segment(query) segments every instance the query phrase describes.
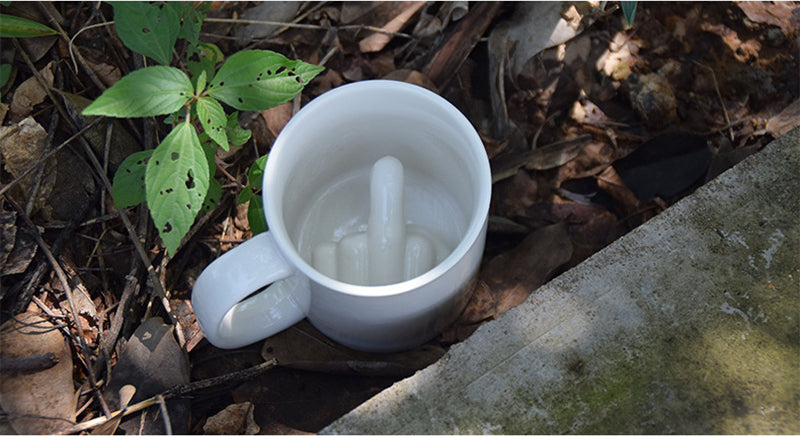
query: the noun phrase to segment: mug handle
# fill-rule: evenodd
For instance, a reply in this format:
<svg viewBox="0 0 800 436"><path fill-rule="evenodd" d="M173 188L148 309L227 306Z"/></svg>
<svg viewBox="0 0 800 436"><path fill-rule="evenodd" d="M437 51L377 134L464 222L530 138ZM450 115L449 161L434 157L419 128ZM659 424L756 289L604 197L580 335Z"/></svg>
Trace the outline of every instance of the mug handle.
<svg viewBox="0 0 800 436"><path fill-rule="evenodd" d="M193 288L191 301L195 315L208 341L214 346L227 349L245 346L278 333L306 317L310 302L310 289L308 279L291 266L278 249L272 234L268 231L257 235L216 259L199 275ZM249 295L266 286L264 290L254 295Z"/></svg>

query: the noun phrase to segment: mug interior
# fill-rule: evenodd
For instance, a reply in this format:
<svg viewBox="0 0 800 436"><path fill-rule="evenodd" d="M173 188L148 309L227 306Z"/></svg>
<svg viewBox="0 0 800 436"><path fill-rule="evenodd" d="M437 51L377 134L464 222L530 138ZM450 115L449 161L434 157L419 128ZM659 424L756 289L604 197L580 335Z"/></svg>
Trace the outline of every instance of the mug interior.
<svg viewBox="0 0 800 436"><path fill-rule="evenodd" d="M483 226L488 210L491 182L488 161L481 140L467 119L446 100L418 86L392 81L365 81L339 87L315 99L294 116L281 132L273 147L264 175L264 203L267 222L290 262L313 280L330 288L358 294L364 292L374 296L378 287L382 293L403 292L411 281L430 280L454 264L472 244ZM407 223L426 227L449 248L451 254L429 271L408 281L382 286L364 286L348 284L323 275L311 266L310 252L319 242L341 239L342 234L365 229L369 208L369 185L364 182L373 164L384 156L393 156L403 164L406 190L405 218Z"/></svg>

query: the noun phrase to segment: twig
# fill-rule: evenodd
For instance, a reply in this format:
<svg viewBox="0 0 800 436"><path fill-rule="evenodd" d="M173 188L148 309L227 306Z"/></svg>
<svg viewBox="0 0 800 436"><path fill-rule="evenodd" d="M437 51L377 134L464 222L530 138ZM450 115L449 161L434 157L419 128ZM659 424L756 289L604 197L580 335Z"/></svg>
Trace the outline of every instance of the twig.
<svg viewBox="0 0 800 436"><path fill-rule="evenodd" d="M6 358L0 359L0 373L31 372L41 371L55 366L59 361L55 354L50 352L34 356L19 358Z"/></svg>
<svg viewBox="0 0 800 436"><path fill-rule="evenodd" d="M169 436L173 435L171 421L169 415L163 395L157 395L156 400L159 406L162 417L164 421L165 429L165 435Z"/></svg>
<svg viewBox="0 0 800 436"><path fill-rule="evenodd" d="M328 30L328 27L320 25L297 23L279 22L275 21L255 20L224 18L206 18L204 22L231 24L247 24L266 25L280 27L319 30ZM414 36L401 32L393 32L377 27L365 25L345 25L334 27L337 30L367 30L395 37L401 37L414 40Z"/></svg>
<svg viewBox="0 0 800 436"><path fill-rule="evenodd" d="M43 164L42 166L37 166L37 170L34 176L34 181L29 192L29 196L25 206L25 212L29 215L33 213L33 209L37 201L42 180L45 173ZM42 155L45 155L51 146L59 119L57 111L53 111L48 128L47 135L42 150Z"/></svg>
<svg viewBox="0 0 800 436"><path fill-rule="evenodd" d="M69 44L70 40L64 30L52 14L48 8L44 6L42 2L37 2L40 10L47 16L50 23L59 33L59 34L65 43ZM101 90L105 90L106 86L101 82L94 71L89 65L77 49L75 53L83 68L85 73L89 76L93 83ZM15 45L19 44L15 40Z"/></svg>
<svg viewBox="0 0 800 436"><path fill-rule="evenodd" d="M88 347L86 343L83 329L79 319L79 314L76 309L72 295L72 289L63 270L51 251L50 248L42 238L35 225L14 200L6 196L7 201L16 209L19 215L28 226L33 229L33 235L40 249L46 257L63 288L67 300L73 323L78 332L77 338L80 346L80 350L85 360L85 366L87 370L87 375L92 387L96 389L96 379L93 369L89 363L90 359ZM99 398L101 404L105 413L110 415L110 410L103 399ZM99 391L96 392L99 397Z"/></svg>
<svg viewBox="0 0 800 436"><path fill-rule="evenodd" d="M51 157L63 148L71 143L76 139L78 139L87 131L95 126L101 119L98 118L80 130L57 147L41 157L32 165L13 180L0 188L0 195L4 194L12 187L34 170L45 161Z"/></svg>
<svg viewBox="0 0 800 436"><path fill-rule="evenodd" d="M142 245L139 241L137 235L126 214L120 211L119 215L122 220L138 254L147 268L148 273L165 310L174 325L178 326L178 322L170 308L166 293L156 275L153 266ZM49 97L61 114L68 122L73 129L77 130L76 123L54 97L46 83L38 72L30 59L24 51L17 40L14 38L14 43L17 48L41 85L45 90ZM91 164L107 191L113 195L113 190L111 184L103 170L102 166L95 155L91 146L83 136L78 137ZM183 335L180 329L176 329L179 342L182 348L185 342Z"/></svg>
<svg viewBox="0 0 800 436"><path fill-rule="evenodd" d="M159 403L159 397L168 400L177 397L185 396L195 392L222 385L234 382L243 382L259 375L278 365L275 358L258 365L235 372L186 384L175 386L159 394L135 404L128 406L127 409L112 413L110 417L99 417L76 425L64 430L62 434L69 434L81 432L99 426L120 415L126 416L143 410Z"/></svg>
<svg viewBox="0 0 800 436"><path fill-rule="evenodd" d="M733 128L727 111L726 106L721 94L716 77L714 70L710 67L703 64L697 61L693 60L692 62L699 66L704 68L710 71L715 90L721 106L726 123L726 125L731 126L729 129L730 140L733 141L735 138Z"/></svg>

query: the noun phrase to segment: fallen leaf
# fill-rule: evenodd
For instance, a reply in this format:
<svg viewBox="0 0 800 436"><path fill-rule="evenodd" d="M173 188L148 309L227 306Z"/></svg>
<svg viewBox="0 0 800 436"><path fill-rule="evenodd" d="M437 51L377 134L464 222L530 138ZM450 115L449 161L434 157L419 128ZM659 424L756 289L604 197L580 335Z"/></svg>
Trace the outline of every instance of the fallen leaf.
<svg viewBox="0 0 800 436"><path fill-rule="evenodd" d="M134 153L142 150L141 142L129 133L123 122L117 119L109 120L113 128L109 144L110 148L108 152L110 169L113 173L126 157ZM82 128L90 124L98 118L94 116L84 116L81 111L91 103L91 100L79 95L61 91L56 91L63 99L65 108L76 122L78 128ZM92 147L101 163L106 152L106 139L108 128L108 123L100 122L83 134Z"/></svg>
<svg viewBox="0 0 800 436"><path fill-rule="evenodd" d="M0 247L0 276L22 273L27 269L37 252L38 247L34 230L27 226L20 226L15 222L17 221L16 212L0 212L0 229L4 235L0 239L2 242L2 247Z"/></svg>
<svg viewBox="0 0 800 436"><path fill-rule="evenodd" d="M261 111L261 115L265 121L270 132L276 137L292 116L292 101Z"/></svg>
<svg viewBox="0 0 800 436"><path fill-rule="evenodd" d="M464 1L449 1L442 4L437 4L434 2L427 2L423 8L413 31L414 35L420 38L427 38L441 33L448 25L452 21L457 21L463 18L467 14L469 9L468 2ZM432 8L435 12L431 13Z"/></svg>
<svg viewBox="0 0 800 436"><path fill-rule="evenodd" d="M470 335L482 324L497 317L526 300L532 292L549 280L554 272L570 260L573 252L573 246L563 221L548 226L542 227L531 233L514 249L500 254L491 259L481 270L479 283L460 318L442 335L442 341L446 343L463 340Z"/></svg>
<svg viewBox="0 0 800 436"><path fill-rule="evenodd" d="M240 17L244 20L264 21L277 22L291 22L297 12L300 2L294 1L283 1L279 2L264 2L256 6L248 8ZM282 27L278 25L256 24L249 24L241 26L234 26L234 33L240 45L244 46L254 40L267 38L279 30Z"/></svg>
<svg viewBox="0 0 800 436"><path fill-rule="evenodd" d="M103 394L110 406L119 409L120 403L118 394L125 385L133 385L137 390L131 401L135 403L144 400L160 393L171 387L189 382L188 358L173 337L173 326L165 325L161 318L154 317L146 320L136 329L133 335L125 344L121 351L117 365L113 367L110 381ZM165 425L159 408L152 408L145 414L135 414L125 418L119 426L130 434L165 434ZM176 398L166 402L173 433L184 434L188 432L189 405L187 399Z"/></svg>
<svg viewBox="0 0 800 436"><path fill-rule="evenodd" d="M657 196L665 200L669 200L684 193L705 176L711 160L711 151L703 137L688 133L675 132L659 135L649 140L627 156L614 162L613 166L626 185L640 201L645 202Z"/></svg>
<svg viewBox="0 0 800 436"><path fill-rule="evenodd" d="M800 125L800 99L796 100L785 108L778 114L769 119L766 125L766 130L776 138L786 133L796 127Z"/></svg>
<svg viewBox="0 0 800 436"><path fill-rule="evenodd" d="M204 434L209 435L235 434L254 435L259 433L260 427L256 424L253 416L254 410L254 405L249 402L232 404L213 416L209 417L203 427Z"/></svg>
<svg viewBox="0 0 800 436"><path fill-rule="evenodd" d="M22 371L14 373L2 372L0 382L0 405L7 414L15 431L21 434L51 434L60 432L74 423L76 402L73 385L71 352L59 330L49 321L36 314L26 312L0 326L0 359L15 359L37 356L47 353L53 353L58 363L47 369L36 371Z"/></svg>
<svg viewBox="0 0 800 436"><path fill-rule="evenodd" d="M343 346L327 338L307 322L302 322L278 334L266 339L262 348L262 357L266 360L275 358L280 366L319 372L338 374L350 374L366 376L408 376L438 360L445 353L442 348L430 345L424 345L408 351L397 353L377 354L356 351Z"/></svg>
<svg viewBox="0 0 800 436"><path fill-rule="evenodd" d="M383 79L401 81L421 86L434 92L438 92L435 84L424 74L416 70L404 69L397 69L382 77Z"/></svg>
<svg viewBox="0 0 800 436"><path fill-rule="evenodd" d="M534 170L545 170L555 168L565 164L576 157L581 151L582 147L592 140L589 135L583 135L581 136L545 146L529 152L503 155L491 162L492 170L492 179L493 183L512 176L516 173L519 168L524 167Z"/></svg>
<svg viewBox="0 0 800 436"><path fill-rule="evenodd" d="M19 120L24 118L31 114L33 107L40 103L42 103L47 96L46 90L42 86L36 76L32 76L17 87L10 105L10 114L12 120ZM54 76L54 61L51 61L39 72L48 87L52 87Z"/></svg>
<svg viewBox="0 0 800 436"><path fill-rule="evenodd" d="M405 26L408 21L426 2L407 2L403 6L392 19L380 28L385 32L375 32L361 40L359 43L359 49L364 53L371 53L380 51L391 41L392 37L391 33L395 33L400 31Z"/></svg>
<svg viewBox="0 0 800 436"><path fill-rule="evenodd" d="M757 23L763 23L774 26L780 27L785 37L790 38L794 37L798 32L798 22L793 20L793 16L800 7L796 2L751 1L738 1L734 3L746 14L748 19Z"/></svg>
<svg viewBox="0 0 800 436"><path fill-rule="evenodd" d="M44 149L47 133L43 127L32 117L28 117L13 125L0 127L0 152L4 158L5 168L16 178L25 171L38 162L42 155ZM34 214L45 205L56 183L56 159L50 158L43 165L41 181L30 214ZM34 185L36 170L32 171L14 187L10 190L12 194L23 206L30 197L31 190Z"/></svg>

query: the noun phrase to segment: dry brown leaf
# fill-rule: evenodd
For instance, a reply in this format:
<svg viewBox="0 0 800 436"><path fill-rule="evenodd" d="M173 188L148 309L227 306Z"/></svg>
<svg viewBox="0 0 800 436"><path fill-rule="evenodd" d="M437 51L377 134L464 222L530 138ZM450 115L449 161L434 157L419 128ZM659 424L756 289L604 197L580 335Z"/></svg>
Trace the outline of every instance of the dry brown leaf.
<svg viewBox="0 0 800 436"><path fill-rule="evenodd" d="M799 125L800 125L800 99L796 100L785 108L778 114L769 119L766 125L766 130L775 137L778 137L786 133Z"/></svg>
<svg viewBox="0 0 800 436"><path fill-rule="evenodd" d="M442 335L442 341L448 343L462 340L469 336L481 325L525 301L531 293L547 281L557 269L569 261L573 252L573 246L563 221L539 229L531 233L515 248L492 258L480 272L480 281L460 318Z"/></svg>
<svg viewBox="0 0 800 436"><path fill-rule="evenodd" d="M419 2L407 2L388 23L385 24L380 28L387 33L376 32L359 41L359 47L362 53L371 53L380 51L391 41L392 37L391 33L399 32L406 24L411 17L426 3L419 0Z"/></svg>
<svg viewBox="0 0 800 436"><path fill-rule="evenodd" d="M18 123L10 126L0 127L0 152L4 158L5 168L16 178L39 160L43 151L47 134L44 128L32 117L28 117ZM56 182L56 160L51 158L46 161L42 170L42 177L30 214L34 213L44 206ZM35 175L36 171L31 171L11 192L21 204L25 204L30 197L30 193L35 181Z"/></svg>
<svg viewBox="0 0 800 436"><path fill-rule="evenodd" d="M72 362L71 353L62 335L52 323L36 314L26 312L0 326L0 358L5 359L34 357L47 353L53 353L58 362L50 368L38 371L22 371L14 373L0 373L0 404L7 414L15 431L21 434L53 434L71 426L75 419L75 400L72 376Z"/></svg>
<svg viewBox="0 0 800 436"><path fill-rule="evenodd" d="M276 137L292 116L292 101L261 111L261 115L265 121L270 132Z"/></svg>
<svg viewBox="0 0 800 436"><path fill-rule="evenodd" d="M249 402L232 404L213 416L209 417L203 427L204 434L209 435L234 434L254 435L259 433L260 427L254 422L254 405Z"/></svg>
<svg viewBox="0 0 800 436"><path fill-rule="evenodd" d="M307 322L302 322L278 334L266 339L262 348L262 356L265 360L276 359L281 366L319 372L376 376L408 376L438 360L445 353L442 348L429 345L424 345L408 351L396 353L378 354L356 351L341 345L327 338Z"/></svg>
<svg viewBox="0 0 800 436"><path fill-rule="evenodd" d="M400 69L393 71L383 77L383 79L401 81L421 86L434 92L438 92L435 84L424 74L416 70L404 69Z"/></svg>
<svg viewBox="0 0 800 436"><path fill-rule="evenodd" d="M496 316L521 303L536 289L547 281L555 270L570 259L572 252L572 244L563 221L536 230L524 239L520 245L508 252L497 255L486 266L480 275L486 281L495 297L496 304L495 308Z"/></svg>
<svg viewBox="0 0 800 436"><path fill-rule="evenodd" d="M763 23L779 27L783 33L787 38L791 38L798 33L798 22L793 20L794 11L800 8L796 2L785 2L781 1L777 2L767 1L743 1L741 2L736 2L737 6L746 14L748 19L757 23Z"/></svg>
<svg viewBox="0 0 800 436"><path fill-rule="evenodd" d="M241 18L246 20L280 22L291 22L297 12L300 2L294 1L283 1L279 2L264 2L256 6L248 8L242 15ZM242 46L248 44L252 40L266 38L270 36L279 30L281 26L258 24L250 24L234 27L234 34L237 38L238 43Z"/></svg>
<svg viewBox="0 0 800 436"><path fill-rule="evenodd" d="M36 76L32 76L19 85L14 93L10 108L11 120L19 120L26 117L31 114L34 106L44 101L47 96L46 90L41 85ZM53 68L55 62L51 61L39 72L48 87L52 87L54 76Z"/></svg>

